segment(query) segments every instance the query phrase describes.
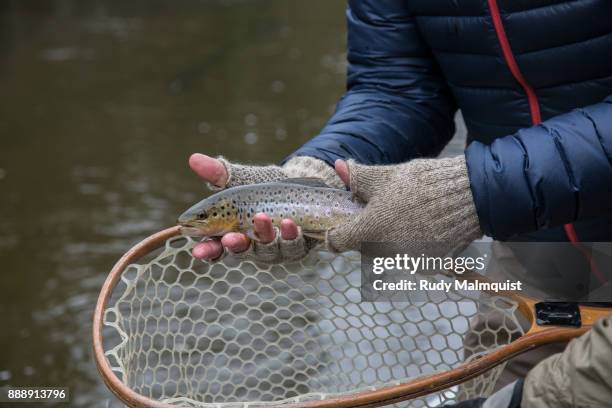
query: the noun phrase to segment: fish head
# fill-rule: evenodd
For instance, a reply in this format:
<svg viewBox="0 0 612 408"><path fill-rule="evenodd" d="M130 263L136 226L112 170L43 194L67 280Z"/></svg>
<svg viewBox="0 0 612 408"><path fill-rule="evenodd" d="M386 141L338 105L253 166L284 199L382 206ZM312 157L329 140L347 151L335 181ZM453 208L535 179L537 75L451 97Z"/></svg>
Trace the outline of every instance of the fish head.
<svg viewBox="0 0 612 408"><path fill-rule="evenodd" d="M220 236L228 232L237 231L239 224L239 215L236 207L230 200L224 199L216 199L214 196L203 200L190 208L186 211L178 218L177 222L183 235L198 237L205 237Z"/></svg>

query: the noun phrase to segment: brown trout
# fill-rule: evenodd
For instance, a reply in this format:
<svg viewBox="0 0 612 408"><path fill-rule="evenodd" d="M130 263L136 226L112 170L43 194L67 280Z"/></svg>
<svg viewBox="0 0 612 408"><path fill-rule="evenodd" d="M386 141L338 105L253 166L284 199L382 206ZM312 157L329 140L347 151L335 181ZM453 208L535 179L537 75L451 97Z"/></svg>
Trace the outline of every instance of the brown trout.
<svg viewBox="0 0 612 408"><path fill-rule="evenodd" d="M330 187L317 179L287 179L282 181L233 187L219 192L197 203L181 215L178 220L183 235L202 237L220 236L229 232L241 232L253 237L253 217L258 213L263 212L271 218L273 224L278 227L283 219L291 219L302 228L303 235L322 240L326 230L346 222L362 210L364 204L354 199L351 192Z"/></svg>

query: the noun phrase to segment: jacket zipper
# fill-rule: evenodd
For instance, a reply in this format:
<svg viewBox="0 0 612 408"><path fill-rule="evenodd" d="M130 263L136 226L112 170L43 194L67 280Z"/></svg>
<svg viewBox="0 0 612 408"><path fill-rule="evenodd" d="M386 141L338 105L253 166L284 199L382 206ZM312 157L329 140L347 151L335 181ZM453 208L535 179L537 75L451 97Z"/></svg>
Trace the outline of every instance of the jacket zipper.
<svg viewBox="0 0 612 408"><path fill-rule="evenodd" d="M517 64L512 51L501 19L501 15L497 4L497 0L488 0L490 12L495 30L505 61L513 76L521 86L526 94L528 99L529 106L532 124L537 126L541 121L541 117L538 99L533 89L524 77Z"/></svg>
<svg viewBox="0 0 612 408"><path fill-rule="evenodd" d="M533 88L527 81L520 70L516 62L505 31L497 2L497 0L488 0L488 4L490 13L498 41L500 45L504 59L513 76L523 89L527 97L529 106L532 125L536 125L542 122L538 99ZM591 270L600 282L607 282L606 277L599 271L590 254L586 249L579 245L580 241L573 224L564 224L564 231L569 241L584 254L591 266Z"/></svg>

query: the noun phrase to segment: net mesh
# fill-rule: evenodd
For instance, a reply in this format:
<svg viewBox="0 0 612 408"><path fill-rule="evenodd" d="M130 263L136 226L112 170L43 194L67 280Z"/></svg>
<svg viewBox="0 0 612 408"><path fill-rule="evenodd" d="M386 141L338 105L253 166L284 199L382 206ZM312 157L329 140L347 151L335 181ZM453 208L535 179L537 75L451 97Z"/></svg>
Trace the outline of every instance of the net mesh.
<svg viewBox="0 0 612 408"><path fill-rule="evenodd" d="M418 303L362 302L360 296L360 261L358 253L333 254L316 250L301 262L287 265L262 266L228 257L218 263L207 263L192 258L190 251L195 242L189 238L179 237L167 241L164 247L148 258L126 268L104 314L104 342L106 356L113 370L126 385L141 395L173 405L199 407L255 407L325 399L402 383L451 368L509 342L523 333L514 301L482 293L477 296L451 292L443 299L437 298ZM503 366L501 365L461 385L397 406L430 407L490 394Z"/></svg>

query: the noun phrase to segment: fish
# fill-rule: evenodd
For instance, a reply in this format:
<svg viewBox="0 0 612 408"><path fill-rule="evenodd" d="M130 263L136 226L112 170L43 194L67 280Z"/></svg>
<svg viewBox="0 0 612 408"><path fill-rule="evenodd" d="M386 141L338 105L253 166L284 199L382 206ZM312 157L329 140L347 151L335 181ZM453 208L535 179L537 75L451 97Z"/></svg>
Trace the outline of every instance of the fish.
<svg viewBox="0 0 612 408"><path fill-rule="evenodd" d="M202 200L185 211L177 220L181 234L194 237L210 237L221 236L230 232L241 232L256 240L253 225L254 216L258 213L265 213L270 217L274 226L279 227L282 219L291 219L301 228L304 235L319 240L324 240L326 231L351 220L362 210L365 204L353 196L351 192L330 187L319 179L307 178L294 178L272 182L232 187L218 192Z"/></svg>

